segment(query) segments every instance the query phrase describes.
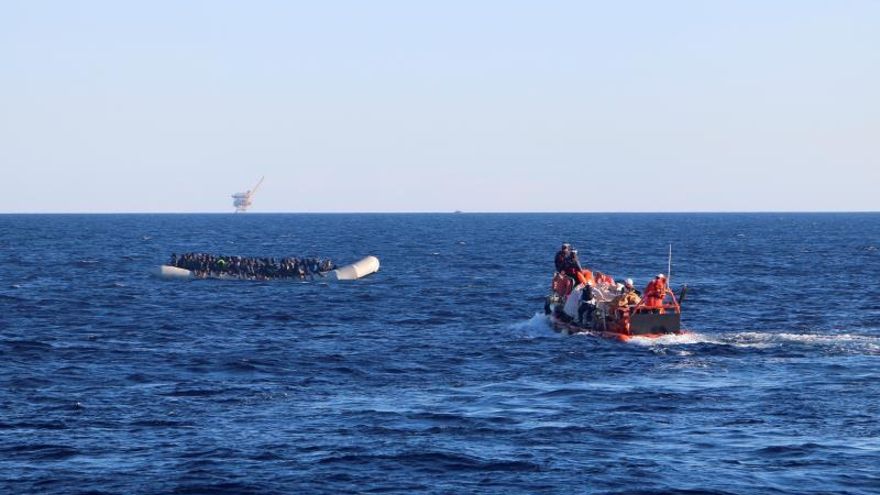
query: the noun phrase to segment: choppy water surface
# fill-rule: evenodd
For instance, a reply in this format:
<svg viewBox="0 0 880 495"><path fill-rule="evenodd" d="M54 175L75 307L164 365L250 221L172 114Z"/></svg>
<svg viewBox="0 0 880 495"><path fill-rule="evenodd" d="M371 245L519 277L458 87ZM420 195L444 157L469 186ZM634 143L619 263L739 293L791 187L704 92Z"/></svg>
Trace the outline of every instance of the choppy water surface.
<svg viewBox="0 0 880 495"><path fill-rule="evenodd" d="M880 477L880 214L644 215L245 215L0 216L0 493L674 493L879 493ZM674 243L673 286L691 285L683 318L692 335L621 343L554 333L539 314L557 246L565 240L575 243L587 265L642 284L665 267L667 243ZM161 281L148 274L172 252L198 251L245 255L325 255L344 263L372 253L382 259L382 272L361 282L333 285L287 282Z"/></svg>

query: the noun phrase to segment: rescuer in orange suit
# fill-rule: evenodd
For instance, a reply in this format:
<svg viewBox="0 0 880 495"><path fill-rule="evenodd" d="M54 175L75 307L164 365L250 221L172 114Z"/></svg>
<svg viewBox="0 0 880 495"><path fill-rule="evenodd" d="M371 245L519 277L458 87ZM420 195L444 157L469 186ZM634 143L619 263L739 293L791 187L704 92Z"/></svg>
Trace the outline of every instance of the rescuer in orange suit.
<svg viewBox="0 0 880 495"><path fill-rule="evenodd" d="M659 309L662 314L663 301L668 290L665 276L661 273L656 276L646 287L644 297L645 303L644 305L646 308Z"/></svg>

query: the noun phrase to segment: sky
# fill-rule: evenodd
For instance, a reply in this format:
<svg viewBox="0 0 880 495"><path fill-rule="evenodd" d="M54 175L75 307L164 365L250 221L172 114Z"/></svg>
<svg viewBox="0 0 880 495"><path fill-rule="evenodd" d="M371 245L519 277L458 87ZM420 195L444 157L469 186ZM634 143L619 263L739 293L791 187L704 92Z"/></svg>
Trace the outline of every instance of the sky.
<svg viewBox="0 0 880 495"><path fill-rule="evenodd" d="M230 212L232 195L267 177L254 199L253 212L512 212L821 211L879 211L880 203L880 2L874 0L682 1L285 1L0 1L0 212Z"/></svg>

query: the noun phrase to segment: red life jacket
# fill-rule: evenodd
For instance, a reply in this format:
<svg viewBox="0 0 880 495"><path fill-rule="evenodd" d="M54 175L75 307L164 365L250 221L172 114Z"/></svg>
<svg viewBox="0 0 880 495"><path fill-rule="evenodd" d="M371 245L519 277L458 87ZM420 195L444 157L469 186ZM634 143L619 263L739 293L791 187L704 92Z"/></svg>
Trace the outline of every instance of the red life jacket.
<svg viewBox="0 0 880 495"><path fill-rule="evenodd" d="M573 282L571 278L561 273L557 273L554 277L552 281L551 288L553 292L562 297L566 296L570 293L573 286Z"/></svg>

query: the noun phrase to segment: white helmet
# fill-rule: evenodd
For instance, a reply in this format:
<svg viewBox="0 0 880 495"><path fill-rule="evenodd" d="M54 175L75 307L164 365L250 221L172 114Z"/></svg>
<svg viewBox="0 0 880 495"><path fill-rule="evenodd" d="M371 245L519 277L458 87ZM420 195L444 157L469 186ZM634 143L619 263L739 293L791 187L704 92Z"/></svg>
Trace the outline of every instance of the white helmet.
<svg viewBox="0 0 880 495"><path fill-rule="evenodd" d="M633 286L634 284L633 280L631 278L627 278L625 281L625 286Z"/></svg>
<svg viewBox="0 0 880 495"><path fill-rule="evenodd" d="M665 275L661 273L657 275L656 278L665 279Z"/></svg>

